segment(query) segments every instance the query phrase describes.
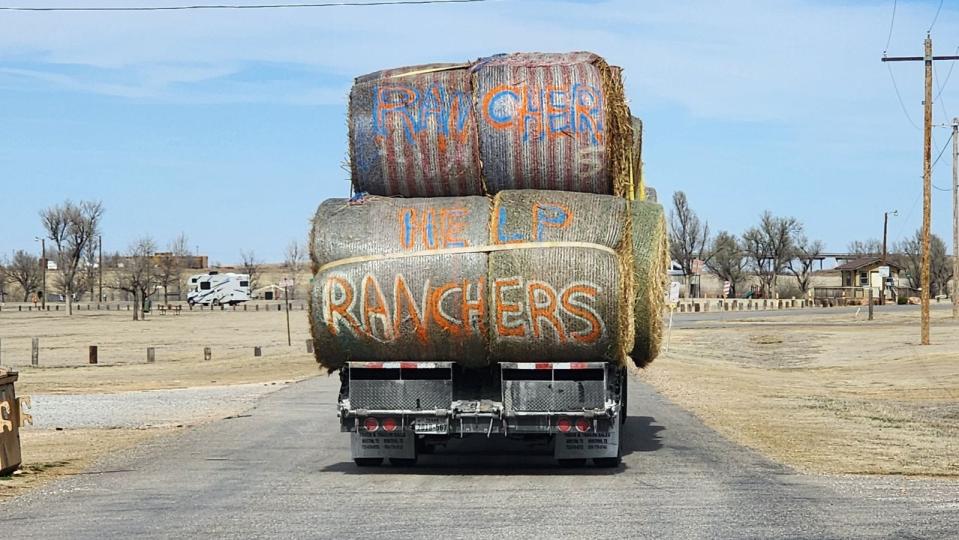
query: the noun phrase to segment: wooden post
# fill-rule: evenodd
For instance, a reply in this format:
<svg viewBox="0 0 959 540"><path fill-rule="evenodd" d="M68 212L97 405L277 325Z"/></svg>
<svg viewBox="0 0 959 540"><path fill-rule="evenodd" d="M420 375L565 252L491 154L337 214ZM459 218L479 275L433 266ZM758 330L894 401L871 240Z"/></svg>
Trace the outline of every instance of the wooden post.
<svg viewBox="0 0 959 540"><path fill-rule="evenodd" d="M255 346L254 349L254 357L261 357L262 355L262 351L260 346Z"/></svg>
<svg viewBox="0 0 959 540"><path fill-rule="evenodd" d="M34 367L39 365L39 337L32 337L31 363Z"/></svg>
<svg viewBox="0 0 959 540"><path fill-rule="evenodd" d="M89 347L88 360L89 364L94 364L92 365L98 364L98 346L94 345L90 345Z"/></svg>
<svg viewBox="0 0 959 540"><path fill-rule="evenodd" d="M147 355L147 360L146 358L147 363L154 363L155 361L155 348L153 347L148 347L146 351Z"/></svg>
<svg viewBox="0 0 959 540"><path fill-rule="evenodd" d="M204 361L210 361L212 357L212 352L210 347L205 347L204 350Z"/></svg>
<svg viewBox="0 0 959 540"><path fill-rule="evenodd" d="M952 305L952 315L954 319L959 317L959 116L953 119L953 183L953 252Z"/></svg>
<svg viewBox="0 0 959 540"><path fill-rule="evenodd" d="M872 321L874 316L873 309L873 291L872 287L868 287L868 320Z"/></svg>
<svg viewBox="0 0 959 540"><path fill-rule="evenodd" d="M314 351L313 339L306 339L306 347L307 353L313 353Z"/></svg>

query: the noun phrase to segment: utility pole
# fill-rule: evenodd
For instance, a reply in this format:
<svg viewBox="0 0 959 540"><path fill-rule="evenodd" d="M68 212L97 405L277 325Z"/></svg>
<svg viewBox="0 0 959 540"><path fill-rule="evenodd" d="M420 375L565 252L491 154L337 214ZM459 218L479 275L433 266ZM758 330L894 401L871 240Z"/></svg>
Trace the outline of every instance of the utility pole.
<svg viewBox="0 0 959 540"><path fill-rule="evenodd" d="M898 216L898 209L891 212L887 211L884 212L884 227L882 249L881 265L886 267L887 259L887 244L888 218L890 213L894 216ZM885 282L886 278L882 277L880 290L881 290L879 302L880 306L885 304Z"/></svg>
<svg viewBox="0 0 959 540"><path fill-rule="evenodd" d="M45 244L45 238L41 238L41 264L42 276L43 284L41 294L41 309L46 309L46 302L45 300L47 295L46 278L47 267L48 265L46 257Z"/></svg>
<svg viewBox="0 0 959 540"><path fill-rule="evenodd" d="M923 61L925 85L924 114L923 175L923 205L922 244L920 281L921 291L921 345L930 345L929 329L930 319L929 309L930 297L930 246L931 224L931 149L932 127L932 76L933 62L937 60L959 60L959 56L933 56L933 49L931 37L928 33L924 43L924 55L920 57L883 57L881 61Z"/></svg>
<svg viewBox="0 0 959 540"><path fill-rule="evenodd" d="M953 134L952 138L953 142L953 271L952 284L953 318L959 318L959 117L953 118Z"/></svg>
<svg viewBox="0 0 959 540"><path fill-rule="evenodd" d="M103 270L102 247L102 235L98 235L98 255L99 263L98 261L99 277L98 297L97 301L98 305L103 299L102 289L103 287Z"/></svg>

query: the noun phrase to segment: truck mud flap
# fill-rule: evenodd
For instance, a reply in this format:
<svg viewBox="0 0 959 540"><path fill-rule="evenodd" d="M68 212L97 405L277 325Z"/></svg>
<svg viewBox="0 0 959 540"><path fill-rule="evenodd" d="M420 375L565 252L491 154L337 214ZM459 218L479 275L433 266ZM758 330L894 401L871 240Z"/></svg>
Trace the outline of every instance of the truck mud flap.
<svg viewBox="0 0 959 540"><path fill-rule="evenodd" d="M609 422L609 432L583 433L558 433L555 437L554 458L559 459L596 458L615 458L620 456L620 422L615 417L613 422Z"/></svg>
<svg viewBox="0 0 959 540"><path fill-rule="evenodd" d="M387 458L412 459L416 457L415 442L415 435L410 430L393 434L372 434L355 432L351 433L351 452L353 458Z"/></svg>

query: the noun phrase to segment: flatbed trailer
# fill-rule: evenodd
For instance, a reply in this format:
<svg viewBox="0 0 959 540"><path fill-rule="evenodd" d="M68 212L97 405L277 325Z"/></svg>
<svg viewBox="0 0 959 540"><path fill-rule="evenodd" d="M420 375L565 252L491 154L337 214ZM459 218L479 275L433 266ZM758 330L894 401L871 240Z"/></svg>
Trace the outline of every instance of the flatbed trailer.
<svg viewBox="0 0 959 540"><path fill-rule="evenodd" d="M621 460L621 434L626 418L627 373L621 366L605 362L503 362L481 369L467 369L454 362L348 362L342 370L338 410L342 431L351 433L351 456L358 466L377 466L388 458L392 465L414 465L420 453L429 452L455 438L478 437L501 437L541 441L552 445L555 459L563 466L583 466L590 460L599 467L617 467Z"/></svg>

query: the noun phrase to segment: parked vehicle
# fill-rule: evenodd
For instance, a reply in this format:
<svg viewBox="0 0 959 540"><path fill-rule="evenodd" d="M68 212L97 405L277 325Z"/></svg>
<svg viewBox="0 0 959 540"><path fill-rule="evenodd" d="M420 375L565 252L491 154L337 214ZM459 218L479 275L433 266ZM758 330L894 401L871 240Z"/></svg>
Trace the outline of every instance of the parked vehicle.
<svg viewBox="0 0 959 540"><path fill-rule="evenodd" d="M187 297L188 305L235 305L250 300L250 287L249 276L245 274L227 273L213 272L191 276L189 282L189 291Z"/></svg>

